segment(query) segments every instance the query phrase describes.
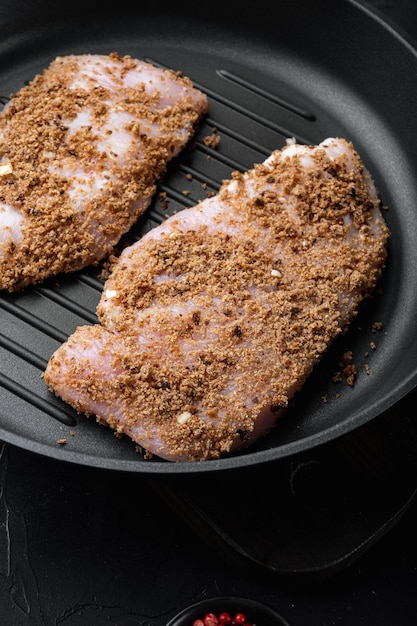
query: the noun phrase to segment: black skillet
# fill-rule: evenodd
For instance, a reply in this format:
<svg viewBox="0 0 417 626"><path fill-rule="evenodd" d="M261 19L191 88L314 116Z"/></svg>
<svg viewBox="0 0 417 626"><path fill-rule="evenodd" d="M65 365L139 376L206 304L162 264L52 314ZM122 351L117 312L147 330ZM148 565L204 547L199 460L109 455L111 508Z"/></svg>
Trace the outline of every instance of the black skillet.
<svg viewBox="0 0 417 626"><path fill-rule="evenodd" d="M87 52L128 54L186 73L210 98L211 110L198 131L193 147L172 163L159 189L167 193L170 213L201 200L235 169L245 170L293 137L301 142L316 143L329 136L342 136L353 142L374 177L385 205L390 208L385 215L392 233L387 264L379 292L362 309L347 334L334 344L276 428L253 448L234 457L204 463L174 464L155 459L145 460L128 439L117 440L109 430L77 414L49 393L40 376L51 354L79 324L95 323L95 309L103 285L95 268L11 295L0 295L0 438L11 444L61 460L92 466L148 474L187 474L253 466L285 458L342 437L390 409L415 387L417 379L417 115L417 53L412 44L379 18L377 14L354 0L276 0L272 14L266 3L240 2L238 9L215 0L202 7L191 1L165 4L122 1L108 5L95 0L80 2L5 0L0 9L0 96L8 97L58 55ZM350 349L359 373L354 387L331 381L343 350ZM127 244L163 220L167 212L157 196L149 211L126 238ZM221 141L215 150L202 141L215 127ZM382 322L382 330L372 332L374 322Z"/></svg>

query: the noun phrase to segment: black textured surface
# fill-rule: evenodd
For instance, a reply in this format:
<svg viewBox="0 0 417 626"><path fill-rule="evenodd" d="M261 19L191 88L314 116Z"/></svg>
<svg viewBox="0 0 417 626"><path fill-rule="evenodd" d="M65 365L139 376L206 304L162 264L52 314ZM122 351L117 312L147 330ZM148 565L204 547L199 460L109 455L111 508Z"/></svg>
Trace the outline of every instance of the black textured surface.
<svg viewBox="0 0 417 626"><path fill-rule="evenodd" d="M348 567L395 525L413 500L417 489L417 433L408 401L402 401L392 412L333 442L269 467L260 466L236 473L194 478L150 481L153 487L183 518L187 523L216 549L220 557L250 573L282 584L303 585L322 582Z"/></svg>
<svg viewBox="0 0 417 626"><path fill-rule="evenodd" d="M246 565L239 552L221 555L218 542L191 529L193 509L186 522L156 494L153 484L137 473L112 471L61 461L5 443L0 450L0 622L9 626L105 626L163 626L187 606L204 599L224 595L249 597L263 602L282 615L291 626L407 626L414 623L417 609L416 499L403 511L416 479L414 445L416 395L413 394L386 418L388 427L374 432L375 421L348 437L346 449L340 439L343 452L356 451L344 465L332 443L311 452L265 466L256 500L251 500L245 479L252 469L228 472L224 485L231 489L230 502L224 490L213 507L222 505L230 520L230 535L244 527L242 517L258 515L259 523L271 513L283 525L295 513L282 507L288 503L287 492L281 488L290 463L296 462L307 468L327 468L329 459L336 464L320 478L320 472L299 473L305 487L301 513L294 531L328 513L334 524L327 522L324 550L340 543L342 529L347 546L353 535L344 518L338 526L336 517L354 501L352 532L382 529L377 538L347 567L320 582L308 578L302 585L294 585L286 578L264 575ZM0 74L19 84L50 53L51 40L37 35L44 22L59 15L59 2L41 3L48 11L37 11L38 2L3 1L0 8ZM63 336L52 336L44 347L43 317L39 315L39 327L18 340L32 353L32 377L35 382L48 352ZM410 2L375 2L383 12L417 38L416 7ZM323 561L323 549L308 540L298 544L288 522L285 548L295 550L295 564L315 551ZM91 48L100 40L100 23L86 4L72 3L84 22L90 22ZM410 96L417 73L410 70L406 85L398 81L392 107L404 96L412 111L415 103ZM18 426L27 429L26 437L32 438L31 411L25 409L25 398L13 404ZM387 120L369 120L369 127L359 115L361 143L365 147L374 130ZM281 558L279 542L269 541L266 533L262 558ZM379 71L392 79L389 53L378 56ZM386 155L366 153L372 167L380 157L398 167L388 144ZM402 203L404 197L400 182L390 190L393 175L382 186ZM219 19L220 8L215 2L207 17L207 29ZM182 489L175 492L181 497L194 480L198 490L198 476L182 478ZM49 295L49 291L31 296L31 313ZM94 300L97 296L95 276L84 280ZM176 487L179 477L156 478L169 488ZM392 267L393 281L407 259L398 248L400 268ZM69 23L61 47L67 47L74 25ZM281 33L280 19L272 18L270 29ZM56 427L60 437L69 430L65 420ZM416 142L411 126L405 152ZM412 340L403 353L414 358L415 351ZM28 37L33 43L34 56L26 56ZM366 28L357 22L345 25L346 29ZM344 471L353 464L356 470L350 483L350 474ZM224 40L218 57L230 51ZM301 15L299 37L306 37ZM5 349L9 352L13 336L7 336ZM392 111L393 130L400 123ZM73 311L69 311L68 328L74 322ZM262 42L268 67L268 46ZM250 20L246 27L249 38L253 25ZM51 433L51 450L58 433ZM367 488L373 488L372 497L367 498ZM126 34L128 45L132 40L132 32ZM156 7L144 7L145 15ZM292 3L283 1L284 11ZM356 126L352 115L350 131ZM54 49L61 43L56 37Z"/></svg>

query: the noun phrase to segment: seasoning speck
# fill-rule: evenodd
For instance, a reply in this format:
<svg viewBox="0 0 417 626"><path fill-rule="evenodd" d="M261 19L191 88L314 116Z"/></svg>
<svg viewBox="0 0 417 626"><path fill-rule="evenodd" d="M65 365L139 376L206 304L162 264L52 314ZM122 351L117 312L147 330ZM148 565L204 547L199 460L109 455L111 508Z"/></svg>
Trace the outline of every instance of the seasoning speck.
<svg viewBox="0 0 417 626"><path fill-rule="evenodd" d="M188 411L183 411L177 418L177 422L182 425L183 424L184 424L190 419L192 414Z"/></svg>
<svg viewBox="0 0 417 626"><path fill-rule="evenodd" d="M6 162L8 163L0 164L0 176L2 176L10 174L14 171L10 162Z"/></svg>

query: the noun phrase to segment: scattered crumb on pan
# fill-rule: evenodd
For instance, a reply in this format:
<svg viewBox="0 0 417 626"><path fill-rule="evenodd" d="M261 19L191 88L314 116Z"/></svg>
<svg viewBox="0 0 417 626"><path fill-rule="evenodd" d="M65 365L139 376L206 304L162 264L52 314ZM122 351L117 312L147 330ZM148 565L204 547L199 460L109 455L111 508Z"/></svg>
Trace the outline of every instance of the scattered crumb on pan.
<svg viewBox="0 0 417 626"><path fill-rule="evenodd" d="M349 349L345 349L340 358L338 364L338 369L331 374L331 381L334 383L346 382L349 387L354 387L358 371L357 365L355 364L353 352ZM379 321L372 323L371 333L375 334L383 331L383 323ZM369 344L370 352L368 349L364 354L364 358L369 358L372 352L377 349L377 344L373 339ZM363 367L367 375L371 375L371 368L369 363L365 363ZM321 397L323 403L328 403L328 396L326 394ZM341 394L337 392L336 397L338 398Z"/></svg>
<svg viewBox="0 0 417 626"><path fill-rule="evenodd" d="M204 137L203 140L204 145L210 148L215 149L218 145L220 141L220 137L217 133L217 128L213 126L212 130L212 134L209 135Z"/></svg>

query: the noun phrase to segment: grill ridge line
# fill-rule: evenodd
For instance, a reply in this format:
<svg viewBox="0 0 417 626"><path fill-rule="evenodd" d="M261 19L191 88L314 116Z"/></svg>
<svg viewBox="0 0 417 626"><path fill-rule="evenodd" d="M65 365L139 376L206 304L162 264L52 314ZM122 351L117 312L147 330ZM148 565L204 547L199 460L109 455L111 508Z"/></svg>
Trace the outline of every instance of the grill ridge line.
<svg viewBox="0 0 417 626"><path fill-rule="evenodd" d="M307 120L313 122L316 120L316 116L312 113L287 101L282 98L264 90L256 85L225 69L217 69L217 74L224 79L236 84L266 99Z"/></svg>
<svg viewBox="0 0 417 626"><path fill-rule="evenodd" d="M308 143L307 139L300 136L271 121L266 118L255 113L231 100L208 88L197 81L193 80L193 84L207 95L211 100L221 103L270 129L275 131L285 137L295 137L298 143ZM305 114L300 113L298 107L290 104L286 105L285 101L271 95L268 99L276 104L289 111L312 122L316 119L314 115L306 112ZM167 66L151 58L147 58L144 60L166 70ZM252 91L264 98L268 92L263 93L262 89L253 86ZM237 77L236 84L243 84L247 82ZM225 70L216 70L216 73L222 77L221 72L225 72ZM247 85L251 85L249 82Z"/></svg>
<svg viewBox="0 0 417 626"><path fill-rule="evenodd" d="M37 329L45 334L61 343L63 343L68 338L67 334L59 330L55 327L31 313L27 311L20 306L4 299L0 299L0 307L14 315L20 320Z"/></svg>
<svg viewBox="0 0 417 626"><path fill-rule="evenodd" d="M75 417L68 412L65 407L61 408L42 397L11 379L0 371L0 385L8 391L45 413L54 418L65 425L73 427L77 425Z"/></svg>
<svg viewBox="0 0 417 626"><path fill-rule="evenodd" d="M22 359L36 367L38 369L42 371L46 368L48 361L30 350L24 346L16 342L10 338L5 336L4 334L0 333L0 346Z"/></svg>
<svg viewBox="0 0 417 626"><path fill-rule="evenodd" d="M62 294L47 287L42 286L38 286L35 291L50 300L51 300L89 322L93 324L97 323L97 316L93 312L77 302Z"/></svg>

